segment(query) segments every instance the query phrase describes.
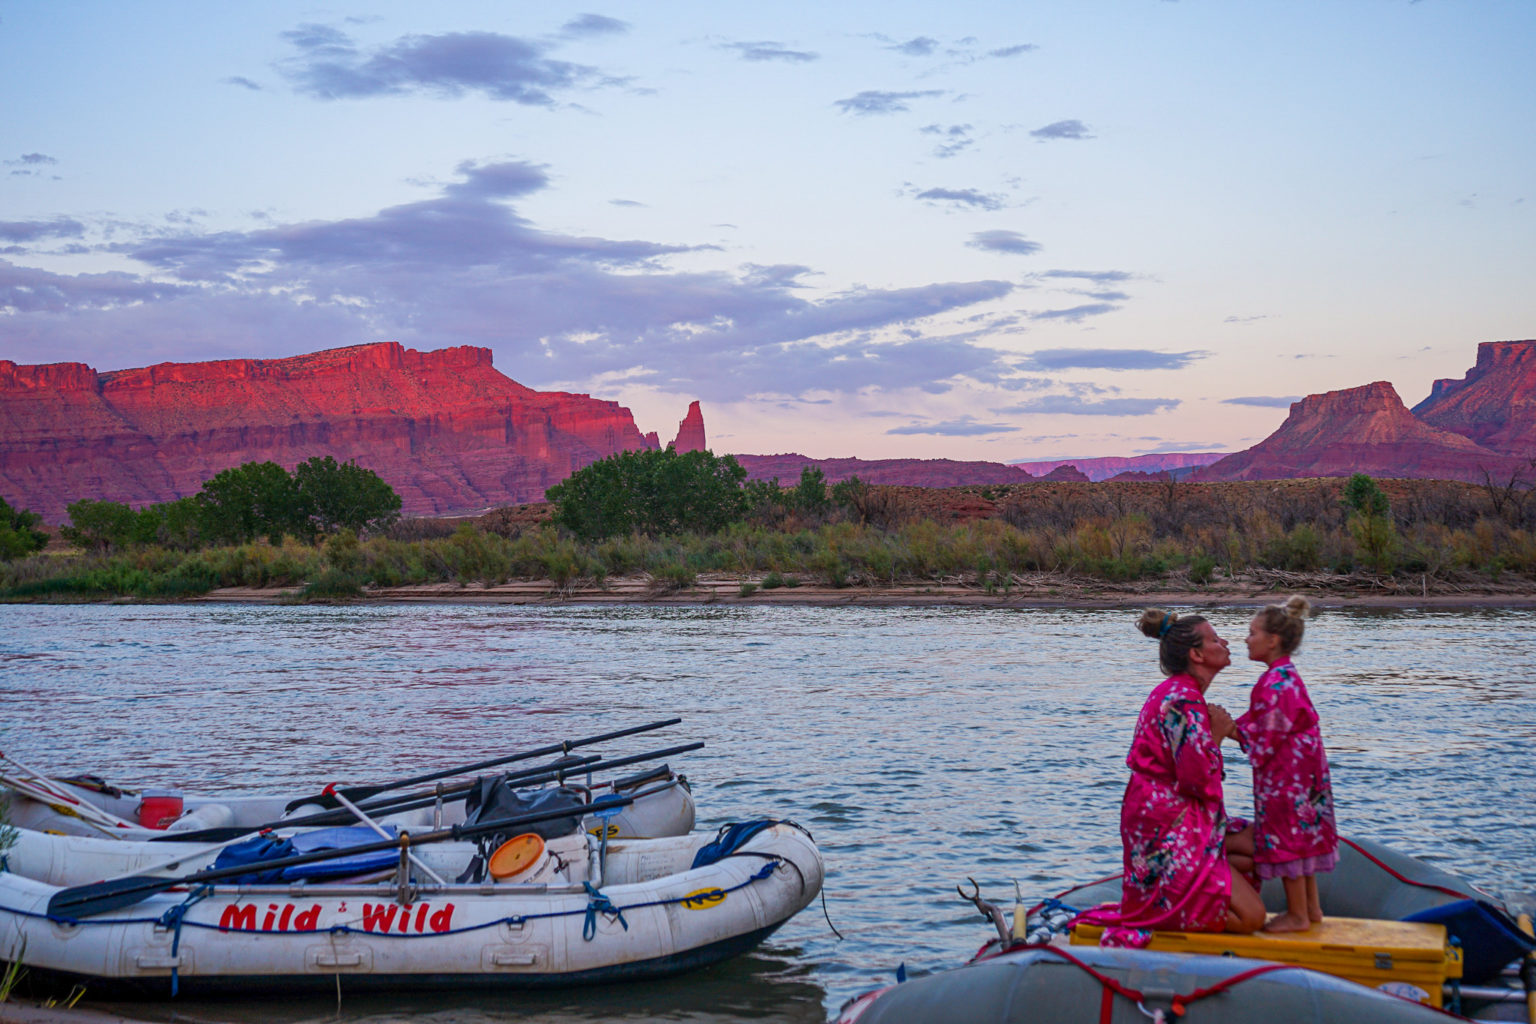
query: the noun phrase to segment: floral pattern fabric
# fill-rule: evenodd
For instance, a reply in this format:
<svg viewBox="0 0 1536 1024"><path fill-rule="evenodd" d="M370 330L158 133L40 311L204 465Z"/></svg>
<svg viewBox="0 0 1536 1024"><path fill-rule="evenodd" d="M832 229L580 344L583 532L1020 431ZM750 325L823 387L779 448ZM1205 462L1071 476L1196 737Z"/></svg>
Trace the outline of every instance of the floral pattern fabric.
<svg viewBox="0 0 1536 1024"><path fill-rule="evenodd" d="M1331 869L1336 861L1338 843L1330 775L1317 714L1298 671L1288 658L1281 658L1262 675L1252 690L1249 710L1237 720L1238 738L1252 765L1255 806L1254 836L1256 869L1261 877L1296 876Z"/></svg>
<svg viewBox="0 0 1536 1024"><path fill-rule="evenodd" d="M1132 773L1123 798L1121 816L1123 855L1122 899L1118 910L1095 917L1110 928L1105 937L1121 935L1125 930L1158 929L1197 931L1223 931L1230 899L1231 875L1222 847L1227 824L1222 795L1223 759L1211 732L1209 709L1193 678L1183 675L1169 678L1152 691L1142 709L1126 762Z"/></svg>

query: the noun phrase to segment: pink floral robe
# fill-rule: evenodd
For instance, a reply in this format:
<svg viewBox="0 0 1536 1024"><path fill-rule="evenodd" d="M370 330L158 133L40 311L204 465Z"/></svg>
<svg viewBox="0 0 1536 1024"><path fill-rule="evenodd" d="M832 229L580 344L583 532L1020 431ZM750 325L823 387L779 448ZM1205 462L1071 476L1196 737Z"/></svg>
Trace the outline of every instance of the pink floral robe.
<svg viewBox="0 0 1536 1024"><path fill-rule="evenodd" d="M1282 658L1269 667L1252 689L1249 711L1237 720L1238 738L1252 765L1255 806L1254 834L1256 871L1261 878L1298 877L1332 869L1337 862L1337 837L1329 768L1316 713L1302 679L1289 658Z"/></svg>
<svg viewBox="0 0 1536 1024"><path fill-rule="evenodd" d="M1222 847L1227 823L1222 796L1223 759L1211 731L1209 709L1194 680L1185 674L1168 678L1152 691L1142 709L1126 763L1132 772L1122 801L1121 830L1124 851L1121 905L1116 913L1094 915L1107 926L1104 944L1139 944L1125 930L1158 929L1193 931L1223 931L1230 899L1231 875Z"/></svg>

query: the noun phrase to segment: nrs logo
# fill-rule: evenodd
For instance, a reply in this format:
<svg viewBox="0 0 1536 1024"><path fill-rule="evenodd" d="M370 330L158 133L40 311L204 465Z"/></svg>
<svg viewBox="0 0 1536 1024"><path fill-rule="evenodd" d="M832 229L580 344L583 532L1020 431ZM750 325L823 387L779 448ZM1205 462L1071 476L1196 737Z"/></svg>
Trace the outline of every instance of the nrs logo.
<svg viewBox="0 0 1536 1024"><path fill-rule="evenodd" d="M680 902L685 909L694 910L706 909L723 903L728 896L725 892L717 888L696 890L684 896Z"/></svg>

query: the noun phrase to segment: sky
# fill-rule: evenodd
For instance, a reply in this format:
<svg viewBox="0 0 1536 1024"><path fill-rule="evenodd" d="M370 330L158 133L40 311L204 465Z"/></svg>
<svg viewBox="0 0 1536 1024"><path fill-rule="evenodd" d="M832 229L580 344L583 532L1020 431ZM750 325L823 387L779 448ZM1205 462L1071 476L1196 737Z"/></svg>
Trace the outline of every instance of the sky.
<svg viewBox="0 0 1536 1024"><path fill-rule="evenodd" d="M630 2L112 3L0 0L0 358L20 363L83 362L103 371L174 361L277 357L383 340L418 349L487 346L499 371L528 386L618 400L665 439L697 398L715 452L1010 460L1245 449L1275 430L1297 397L1388 379L1411 407L1438 378L1464 376L1480 342L1536 337L1536 6L1528 0L1102 0L806 3Z"/></svg>

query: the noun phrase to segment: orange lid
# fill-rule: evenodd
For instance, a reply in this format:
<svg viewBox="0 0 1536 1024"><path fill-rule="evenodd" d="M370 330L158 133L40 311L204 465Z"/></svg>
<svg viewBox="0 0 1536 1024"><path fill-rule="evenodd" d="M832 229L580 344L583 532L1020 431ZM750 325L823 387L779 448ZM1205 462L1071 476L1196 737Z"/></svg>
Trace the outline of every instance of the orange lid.
<svg viewBox="0 0 1536 1024"><path fill-rule="evenodd" d="M489 862L489 872L495 879L506 879L517 875L535 866L544 852L544 840L536 833L526 833L512 838L503 843L492 855Z"/></svg>

